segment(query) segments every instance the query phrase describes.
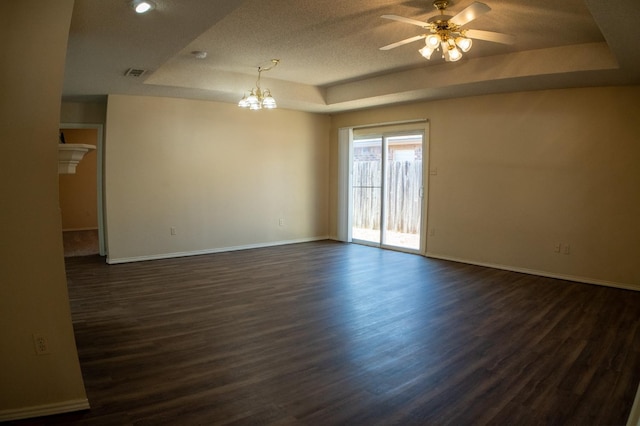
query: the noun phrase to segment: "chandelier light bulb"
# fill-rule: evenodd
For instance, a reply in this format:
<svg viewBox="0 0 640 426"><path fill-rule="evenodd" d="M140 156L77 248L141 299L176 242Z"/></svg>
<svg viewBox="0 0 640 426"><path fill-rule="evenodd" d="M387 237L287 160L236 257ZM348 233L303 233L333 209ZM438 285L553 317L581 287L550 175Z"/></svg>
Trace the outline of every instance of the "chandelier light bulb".
<svg viewBox="0 0 640 426"><path fill-rule="evenodd" d="M275 99L272 97L270 91L267 89L264 94L265 96L262 102L262 106L267 109L273 109L277 107Z"/></svg>
<svg viewBox="0 0 640 426"><path fill-rule="evenodd" d="M259 102L258 98L253 90L252 90L248 98L247 97L247 102L248 102L250 106L252 106L259 103Z"/></svg>
<svg viewBox="0 0 640 426"><path fill-rule="evenodd" d="M267 109L275 109L277 106L275 102L274 98L270 97L266 98L265 98L263 102L263 107Z"/></svg>

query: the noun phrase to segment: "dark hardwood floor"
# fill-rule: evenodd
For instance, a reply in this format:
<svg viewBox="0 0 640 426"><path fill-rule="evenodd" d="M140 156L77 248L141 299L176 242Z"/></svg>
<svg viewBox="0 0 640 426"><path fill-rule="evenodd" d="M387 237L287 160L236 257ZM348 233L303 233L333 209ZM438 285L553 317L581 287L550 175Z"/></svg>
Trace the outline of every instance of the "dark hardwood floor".
<svg viewBox="0 0 640 426"><path fill-rule="evenodd" d="M91 410L23 421L14 424L183 425L261 424L336 425L540 425L624 425L640 380L640 293L424 258L420 256L331 241L324 241L268 248L110 266L97 256L66 259L70 297L78 349Z"/></svg>

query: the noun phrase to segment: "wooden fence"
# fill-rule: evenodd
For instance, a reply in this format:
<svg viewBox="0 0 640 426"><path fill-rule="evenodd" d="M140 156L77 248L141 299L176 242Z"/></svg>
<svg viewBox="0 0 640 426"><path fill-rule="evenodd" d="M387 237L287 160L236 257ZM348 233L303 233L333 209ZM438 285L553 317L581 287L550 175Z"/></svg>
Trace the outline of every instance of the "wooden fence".
<svg viewBox="0 0 640 426"><path fill-rule="evenodd" d="M421 210L422 160L414 161L389 161L387 165L386 181L387 191L385 218L387 230L397 232L414 234L419 232ZM377 161L355 161L353 165L353 207L354 211L353 226L359 228L380 230L381 191L380 185L381 179L381 164Z"/></svg>

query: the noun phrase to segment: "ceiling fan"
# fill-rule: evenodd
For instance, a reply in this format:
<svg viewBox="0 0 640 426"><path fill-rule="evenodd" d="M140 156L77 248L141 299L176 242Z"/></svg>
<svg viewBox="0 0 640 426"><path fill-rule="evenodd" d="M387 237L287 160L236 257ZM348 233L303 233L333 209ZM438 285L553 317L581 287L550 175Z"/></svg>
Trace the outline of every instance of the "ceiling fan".
<svg viewBox="0 0 640 426"><path fill-rule="evenodd" d="M425 39L425 46L418 50L426 59L430 59L434 51L441 49L443 58L448 62L454 62L462 58L462 52L468 52L472 45L472 39L476 39L505 44L512 44L516 41L514 36L505 34L481 30L463 29L462 27L492 9L482 2L474 2L453 17L444 13L449 4L449 0L434 0L433 4L440 14L430 18L425 22L396 15L383 15L382 18L393 20L418 26L430 32L408 38L382 47L379 50L389 50L418 40Z"/></svg>

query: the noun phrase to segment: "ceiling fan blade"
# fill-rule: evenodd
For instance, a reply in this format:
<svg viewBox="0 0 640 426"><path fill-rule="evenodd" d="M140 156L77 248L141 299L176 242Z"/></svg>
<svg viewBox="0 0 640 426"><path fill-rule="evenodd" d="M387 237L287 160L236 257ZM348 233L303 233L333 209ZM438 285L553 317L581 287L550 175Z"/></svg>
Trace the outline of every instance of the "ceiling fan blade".
<svg viewBox="0 0 640 426"><path fill-rule="evenodd" d="M382 47L378 49L381 50L388 50L401 46L405 44L411 43L418 40L423 39L427 36L424 34L408 38Z"/></svg>
<svg viewBox="0 0 640 426"><path fill-rule="evenodd" d="M464 9L448 21L458 26L462 26L468 23L477 18L481 15L492 10L489 6L483 3L478 2L474 2L469 6Z"/></svg>
<svg viewBox="0 0 640 426"><path fill-rule="evenodd" d="M476 30L471 29L464 31L465 35L470 38L505 44L509 44L510 45L515 43L516 37L512 35L505 34L487 31L481 30Z"/></svg>
<svg viewBox="0 0 640 426"><path fill-rule="evenodd" d="M382 15L381 18L393 20L410 24L422 27L423 28L429 28L430 24L426 22L421 21L396 15Z"/></svg>

